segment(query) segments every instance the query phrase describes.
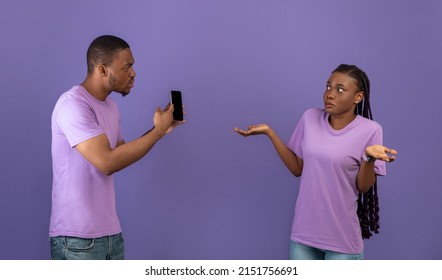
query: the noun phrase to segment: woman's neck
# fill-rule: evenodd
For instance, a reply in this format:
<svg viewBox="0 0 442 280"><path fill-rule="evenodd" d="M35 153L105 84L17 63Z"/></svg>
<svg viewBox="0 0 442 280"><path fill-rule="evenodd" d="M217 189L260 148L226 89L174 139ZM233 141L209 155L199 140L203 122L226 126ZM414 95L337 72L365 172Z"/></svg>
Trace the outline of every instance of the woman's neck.
<svg viewBox="0 0 442 280"><path fill-rule="evenodd" d="M354 114L350 114L346 115L330 115L328 120L331 127L336 130L339 130L344 128L356 118L356 115Z"/></svg>

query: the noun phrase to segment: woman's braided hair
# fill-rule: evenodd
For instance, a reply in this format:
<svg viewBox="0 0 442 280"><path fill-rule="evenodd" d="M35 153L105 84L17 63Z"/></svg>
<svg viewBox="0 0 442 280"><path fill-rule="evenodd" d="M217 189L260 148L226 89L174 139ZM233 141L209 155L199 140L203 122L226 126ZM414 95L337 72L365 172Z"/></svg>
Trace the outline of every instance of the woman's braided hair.
<svg viewBox="0 0 442 280"><path fill-rule="evenodd" d="M372 232L379 233L379 206L377 188L377 184L376 181L367 193L359 193L357 214L358 214L363 239L368 239L372 236ZM354 65L341 64L331 73L337 72L349 75L351 77L355 80L359 89L364 92L364 99L355 106L355 114L360 115L371 120L373 119L370 104L370 82L366 73Z"/></svg>

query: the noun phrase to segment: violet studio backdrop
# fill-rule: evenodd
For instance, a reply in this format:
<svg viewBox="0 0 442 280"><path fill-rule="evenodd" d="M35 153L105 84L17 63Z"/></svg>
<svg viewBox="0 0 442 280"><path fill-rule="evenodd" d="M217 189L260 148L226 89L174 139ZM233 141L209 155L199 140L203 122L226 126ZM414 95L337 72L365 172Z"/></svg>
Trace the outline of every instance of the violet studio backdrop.
<svg viewBox="0 0 442 280"><path fill-rule="evenodd" d="M322 94L331 71L340 63L356 64L366 71L372 83L372 107L375 120L383 125L385 144L399 150L398 161L388 166L388 176L379 178L381 233L366 242L366 259L442 259L442 242L440 161L442 154L440 116L442 69L442 1L262 1L243 0L83 1L18 1L3 1L0 10L1 49L2 58L0 73L2 96L0 107L1 146L0 207L0 259L49 259L48 229L51 197L50 115L60 93L83 81L86 71L85 53L90 42L99 35L114 34L128 40L135 58L136 82L131 94L124 98L117 94L112 95L120 107L125 140L130 141L151 128L154 108L167 104L170 90L177 89L183 92L187 123L168 135L142 160L115 175L117 188L117 204L126 242L126 259L284 259L288 258L289 236L299 181L288 172L265 137L243 138L233 132L233 127L265 122L271 125L284 141L288 140L302 113L308 108L322 106Z"/></svg>

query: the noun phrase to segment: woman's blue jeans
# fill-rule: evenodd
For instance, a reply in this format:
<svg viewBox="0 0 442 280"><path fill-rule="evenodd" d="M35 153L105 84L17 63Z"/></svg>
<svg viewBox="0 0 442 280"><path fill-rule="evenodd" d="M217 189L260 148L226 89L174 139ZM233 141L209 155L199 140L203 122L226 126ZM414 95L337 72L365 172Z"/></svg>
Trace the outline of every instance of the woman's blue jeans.
<svg viewBox="0 0 442 280"><path fill-rule="evenodd" d="M82 238L62 236L56 237L50 237L51 257L52 260L124 260L124 240L121 232L119 234L97 238Z"/></svg>
<svg viewBox="0 0 442 280"><path fill-rule="evenodd" d="M365 258L363 252L359 254L349 254L332 251L328 250L324 250L308 246L292 241L291 240L290 247L290 259L293 260L361 260Z"/></svg>

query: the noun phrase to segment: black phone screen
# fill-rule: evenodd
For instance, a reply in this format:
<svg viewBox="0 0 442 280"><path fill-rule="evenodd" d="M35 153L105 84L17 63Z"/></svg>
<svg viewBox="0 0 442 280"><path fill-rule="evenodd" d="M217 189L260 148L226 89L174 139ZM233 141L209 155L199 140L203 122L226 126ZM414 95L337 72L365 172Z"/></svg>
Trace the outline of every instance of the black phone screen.
<svg viewBox="0 0 442 280"><path fill-rule="evenodd" d="M182 96L181 91L177 91L173 90L172 92L171 90L171 102L174 106L173 116L173 120L178 121L182 121L183 119L183 113Z"/></svg>

